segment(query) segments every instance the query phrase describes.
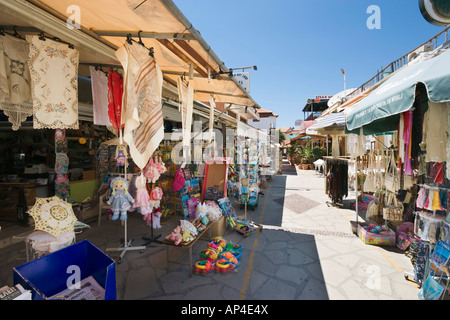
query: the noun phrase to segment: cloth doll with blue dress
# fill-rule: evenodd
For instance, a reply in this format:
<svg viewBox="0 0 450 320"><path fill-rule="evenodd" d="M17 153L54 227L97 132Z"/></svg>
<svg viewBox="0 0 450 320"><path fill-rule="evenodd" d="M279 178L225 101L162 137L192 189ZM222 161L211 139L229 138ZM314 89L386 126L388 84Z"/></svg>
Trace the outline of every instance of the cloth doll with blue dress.
<svg viewBox="0 0 450 320"><path fill-rule="evenodd" d="M128 182L125 178L117 177L111 181L110 186L112 190L112 193L107 203L110 205L110 209L113 213L112 220L117 220L120 215L120 220L126 220L128 211L131 207L130 203L134 203L134 199L128 192Z"/></svg>

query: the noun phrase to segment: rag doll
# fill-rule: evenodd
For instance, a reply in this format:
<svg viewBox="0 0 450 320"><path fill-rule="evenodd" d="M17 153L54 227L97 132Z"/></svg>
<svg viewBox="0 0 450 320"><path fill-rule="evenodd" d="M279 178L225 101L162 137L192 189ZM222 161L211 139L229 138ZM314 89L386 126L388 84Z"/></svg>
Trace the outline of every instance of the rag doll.
<svg viewBox="0 0 450 320"><path fill-rule="evenodd" d="M116 151L115 158L116 156L116 166L119 167L119 166L123 167L127 165L127 158L128 156L127 149L126 145L122 145L122 144L117 146Z"/></svg>
<svg viewBox="0 0 450 320"><path fill-rule="evenodd" d="M110 205L110 209L113 213L112 220L117 220L120 214L120 220L125 221L127 218L127 212L131 207L130 203L133 203L134 201L130 194L128 192L128 181L122 177L118 177L113 179L110 185L112 190L112 193L107 203Z"/></svg>
<svg viewBox="0 0 450 320"><path fill-rule="evenodd" d="M136 189L136 194L134 199L133 208L135 209L140 208L140 212L144 217L152 212L152 209L150 205L150 199L149 194L146 187L146 182L147 182L146 178L142 175L137 177L136 178L134 182Z"/></svg>

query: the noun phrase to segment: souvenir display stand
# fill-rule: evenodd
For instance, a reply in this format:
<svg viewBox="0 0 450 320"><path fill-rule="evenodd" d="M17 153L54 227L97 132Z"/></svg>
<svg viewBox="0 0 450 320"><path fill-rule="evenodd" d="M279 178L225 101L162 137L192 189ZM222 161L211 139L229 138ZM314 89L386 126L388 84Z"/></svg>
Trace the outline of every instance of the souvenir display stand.
<svg viewBox="0 0 450 320"><path fill-rule="evenodd" d="M444 105L427 101L426 95L418 89L418 93L412 109L399 114L398 130L374 136L374 142L368 152L359 150L351 156L355 160L355 190L361 194L356 197L355 209L358 217L360 211L366 211L365 222L358 222L358 235L365 244L376 245L395 246L411 259L413 270L404 273L405 279L415 282L420 289L418 297L423 300L434 300L448 298L450 245L450 172L447 165L450 153L450 140L444 132L448 132L449 124L443 115L450 111ZM381 139L391 140L391 147L387 147Z"/></svg>
<svg viewBox="0 0 450 320"><path fill-rule="evenodd" d="M123 244L119 247L115 248L108 248L107 247L106 252L120 252L120 255L118 259L118 260L119 265L122 261L123 256L129 251L137 251L135 250L141 251L141 252L147 248L146 246L133 246L132 244L132 240L128 240L128 218L126 217L125 219L121 220L122 225L123 223L124 231L124 240ZM127 177L128 156L126 152L125 156L125 160L123 163L123 177ZM122 141L122 137L120 137L121 143L116 147L124 146Z"/></svg>

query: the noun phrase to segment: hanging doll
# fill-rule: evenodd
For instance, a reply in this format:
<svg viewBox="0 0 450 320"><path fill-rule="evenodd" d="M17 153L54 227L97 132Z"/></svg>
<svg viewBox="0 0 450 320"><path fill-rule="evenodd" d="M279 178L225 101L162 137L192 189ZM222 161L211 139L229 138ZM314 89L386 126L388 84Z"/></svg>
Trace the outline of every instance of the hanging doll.
<svg viewBox="0 0 450 320"><path fill-rule="evenodd" d="M154 209L152 213L153 215L153 222L152 227L153 229L157 229L161 228L160 219L162 215L162 213L161 208L157 207L159 208Z"/></svg>
<svg viewBox="0 0 450 320"><path fill-rule="evenodd" d="M112 194L107 203L110 205L110 209L113 213L112 220L117 220L120 214L120 220L125 221L127 218L127 212L131 207L130 203L133 203L134 201L130 194L128 192L128 181L122 177L118 177L113 179L110 185L112 190Z"/></svg>
<svg viewBox="0 0 450 320"><path fill-rule="evenodd" d="M127 147L126 145L121 144L117 146L116 151L115 158L116 156L116 166L118 167L122 166L121 167L127 166L127 160L128 156Z"/></svg>
<svg viewBox="0 0 450 320"><path fill-rule="evenodd" d="M135 209L140 208L140 212L144 217L148 215L152 212L152 209L150 205L150 198L146 186L147 179L142 175L141 175L137 177L136 178L134 182L136 189L136 194L134 199L133 208Z"/></svg>

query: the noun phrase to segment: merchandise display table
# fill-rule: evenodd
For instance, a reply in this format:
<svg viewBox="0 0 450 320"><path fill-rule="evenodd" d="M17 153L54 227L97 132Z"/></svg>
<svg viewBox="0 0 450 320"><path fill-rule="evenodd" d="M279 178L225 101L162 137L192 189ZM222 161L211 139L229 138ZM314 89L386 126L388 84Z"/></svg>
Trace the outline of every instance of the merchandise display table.
<svg viewBox="0 0 450 320"><path fill-rule="evenodd" d="M167 259L167 271L169 271L169 266L170 262L183 265L187 265L185 263L181 263L177 261L171 261L170 258L169 252L171 247L173 247L183 249L188 249L189 263L189 277L193 276L192 275L192 268L193 264L192 253L192 249L195 244L199 239L203 240L208 241L211 239L211 227L212 223L209 223L206 228L206 229L199 233L194 240L190 241L190 242L185 244L181 243L179 245L175 245L174 241L172 241L168 236L161 242L166 245ZM207 238L203 237L206 233L207 231L209 235Z"/></svg>

